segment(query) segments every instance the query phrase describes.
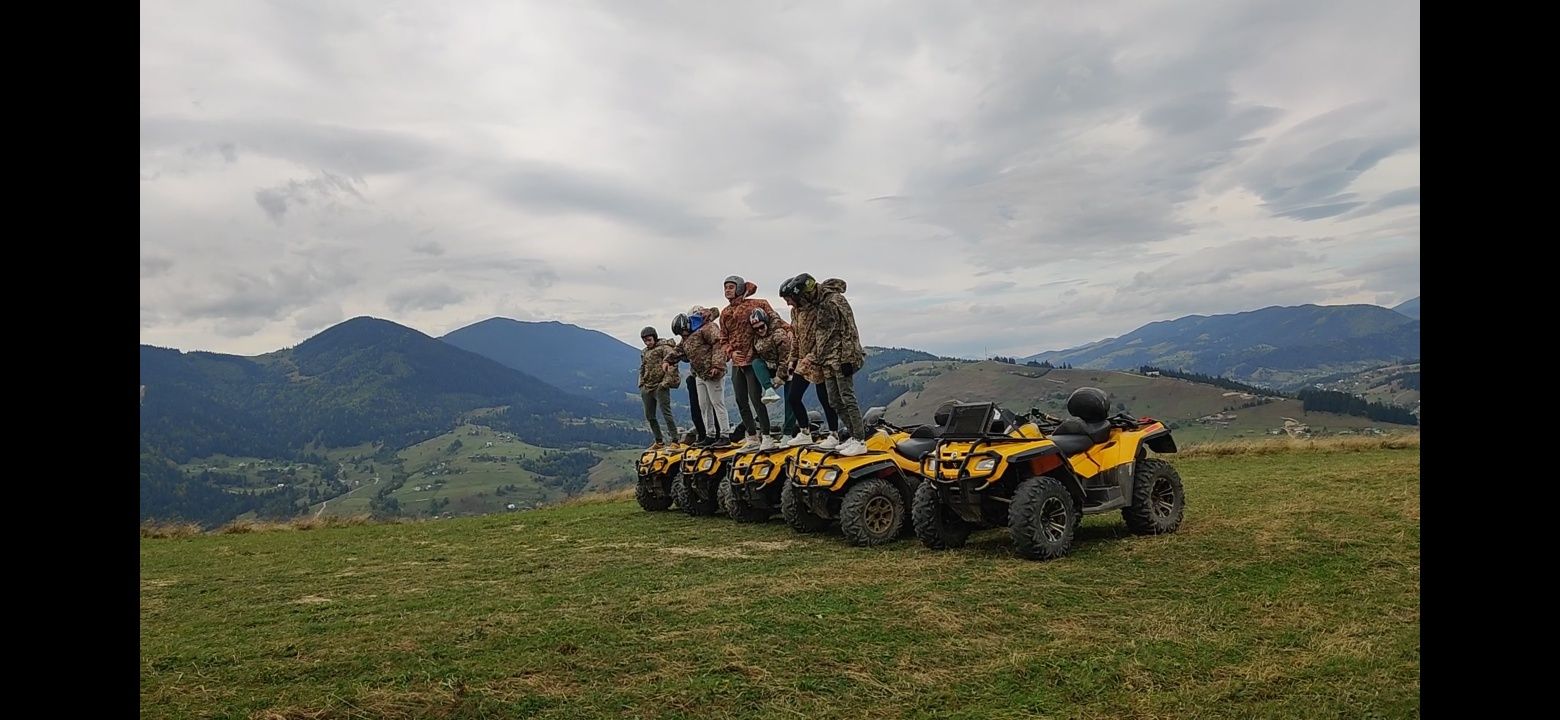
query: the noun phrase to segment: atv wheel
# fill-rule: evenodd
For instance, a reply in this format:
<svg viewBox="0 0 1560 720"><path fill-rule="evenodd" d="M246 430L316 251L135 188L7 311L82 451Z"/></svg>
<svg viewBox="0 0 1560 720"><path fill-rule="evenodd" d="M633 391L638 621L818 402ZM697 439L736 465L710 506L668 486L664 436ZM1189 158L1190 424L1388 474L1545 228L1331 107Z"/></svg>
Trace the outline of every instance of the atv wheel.
<svg viewBox="0 0 1560 720"><path fill-rule="evenodd" d="M755 507L749 503L743 493L737 491L729 480L723 480L719 492L722 503L729 517L740 523L754 523L767 521L771 514L767 509Z"/></svg>
<svg viewBox="0 0 1560 720"><path fill-rule="evenodd" d="M680 508L687 514L691 516L704 516L713 515L717 510L715 498L701 499L693 490L691 486L693 482L703 482L703 478L694 478L684 477L678 479L673 485L673 497Z"/></svg>
<svg viewBox="0 0 1560 720"><path fill-rule="evenodd" d="M879 478L868 478L856 482L846 494L842 502L840 512L840 524L843 535L853 544L864 546L880 545L896 539L905 523L905 507L898 489L889 481Z"/></svg>
<svg viewBox="0 0 1560 720"><path fill-rule="evenodd" d="M915 533L926 547L934 549L945 549L963 547L973 526L943 504L933 483L923 481L916 490L912 510L912 517Z"/></svg>
<svg viewBox="0 0 1560 720"><path fill-rule="evenodd" d="M788 481L782 489L781 500L781 514L788 525L798 533L815 533L823 530L829 525L829 520L818 516L809 509L802 500L799 490Z"/></svg>
<svg viewBox="0 0 1560 720"><path fill-rule="evenodd" d="M1131 504L1122 510L1123 517L1130 531L1139 535L1150 535L1171 533L1177 530L1183 519L1185 502L1182 481L1174 467L1166 461L1156 458L1150 458L1137 461Z"/></svg>
<svg viewBox="0 0 1560 720"><path fill-rule="evenodd" d="M1075 531L1080 520L1073 497L1059 481L1046 475L1029 479L1020 484L1013 496L1010 512L1010 533L1020 555L1032 559L1052 559L1066 555L1070 550Z"/></svg>
<svg viewBox="0 0 1560 720"><path fill-rule="evenodd" d="M643 510L652 512L665 511L672 505L673 499L667 495L656 493L654 487L650 484L658 481L652 478L644 478L637 484L635 495L637 501Z"/></svg>

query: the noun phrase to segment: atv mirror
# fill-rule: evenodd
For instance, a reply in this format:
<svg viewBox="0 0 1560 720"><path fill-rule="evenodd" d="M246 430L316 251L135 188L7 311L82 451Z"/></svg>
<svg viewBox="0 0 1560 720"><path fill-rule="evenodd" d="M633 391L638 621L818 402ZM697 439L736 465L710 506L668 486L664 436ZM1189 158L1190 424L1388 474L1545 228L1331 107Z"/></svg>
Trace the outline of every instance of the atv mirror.
<svg viewBox="0 0 1560 720"><path fill-rule="evenodd" d="M872 427L880 423L883 419L886 412L886 407L882 406L876 406L869 409L863 417L863 422L865 426Z"/></svg>

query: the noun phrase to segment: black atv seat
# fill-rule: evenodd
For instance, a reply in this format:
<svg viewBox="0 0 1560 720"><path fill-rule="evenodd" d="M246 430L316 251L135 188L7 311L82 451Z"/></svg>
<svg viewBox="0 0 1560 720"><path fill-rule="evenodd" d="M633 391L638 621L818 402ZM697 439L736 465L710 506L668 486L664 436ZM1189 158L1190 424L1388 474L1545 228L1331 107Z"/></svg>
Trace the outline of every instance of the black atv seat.
<svg viewBox="0 0 1560 720"><path fill-rule="evenodd" d="M936 448L937 438L920 438L912 437L912 438L897 442L894 449L904 456L912 459L919 460Z"/></svg>
<svg viewBox="0 0 1560 720"><path fill-rule="evenodd" d="M1070 456L1084 451L1095 445L1109 440L1111 426L1108 421L1089 423L1077 418L1069 418L1061 423L1049 437L1064 454Z"/></svg>
<svg viewBox="0 0 1560 720"><path fill-rule="evenodd" d="M1048 437L1064 455L1069 456L1077 454L1087 450L1096 444L1087 435L1067 434L1053 434Z"/></svg>

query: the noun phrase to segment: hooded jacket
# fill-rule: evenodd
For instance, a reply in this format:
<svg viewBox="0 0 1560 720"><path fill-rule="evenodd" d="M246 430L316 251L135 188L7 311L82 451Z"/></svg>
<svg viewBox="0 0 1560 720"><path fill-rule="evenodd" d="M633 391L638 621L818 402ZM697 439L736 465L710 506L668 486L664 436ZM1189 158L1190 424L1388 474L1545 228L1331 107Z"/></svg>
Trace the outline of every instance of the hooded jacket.
<svg viewBox="0 0 1560 720"><path fill-rule="evenodd" d="M725 349L733 364L742 367L751 365L755 335L747 319L754 309L763 309L769 318L771 327L789 326L778 314L767 300L751 297L757 290L756 284L746 281L744 292L720 311L720 325L725 338Z"/></svg>
<svg viewBox="0 0 1560 720"><path fill-rule="evenodd" d="M772 376L783 381L789 381L791 373L791 365L794 360L793 353L794 343L791 329L771 322L767 335L754 335L754 356L762 359L771 370Z"/></svg>
<svg viewBox="0 0 1560 720"><path fill-rule="evenodd" d="M714 308L704 308L698 311L704 322L701 327L687 336L674 352L672 358L674 362L682 360L688 361L696 377L716 382L723 378L726 371L727 356L724 349L721 328L715 321L718 315Z"/></svg>
<svg viewBox="0 0 1560 720"><path fill-rule="evenodd" d="M811 339L810 351L814 364L823 367L826 375L833 375L841 372L841 367L848 366L859 371L865 358L864 349L861 345L853 311L845 297L846 281L836 278L831 278L820 285L816 298L811 301L812 313L809 319ZM808 300L804 298L802 303L809 304Z"/></svg>
<svg viewBox="0 0 1560 720"><path fill-rule="evenodd" d="M677 346L673 339L660 339L653 345L642 350L638 386L641 391L645 391L663 388L675 388L681 383L681 373L674 364L669 370L667 365L676 352Z"/></svg>

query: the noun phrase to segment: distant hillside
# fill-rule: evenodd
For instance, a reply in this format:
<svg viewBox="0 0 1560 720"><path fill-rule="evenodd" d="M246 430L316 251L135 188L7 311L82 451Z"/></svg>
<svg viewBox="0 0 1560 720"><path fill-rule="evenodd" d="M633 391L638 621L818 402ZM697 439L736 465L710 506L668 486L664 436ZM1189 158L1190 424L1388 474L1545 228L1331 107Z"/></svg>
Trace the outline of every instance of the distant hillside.
<svg viewBox="0 0 1560 720"><path fill-rule="evenodd" d="M1111 394L1112 411L1123 410L1173 423L1183 441L1269 434L1286 426L1285 417L1316 432L1356 431L1364 427L1389 428L1399 427L1359 417L1306 411L1298 399L1264 397L1186 380L1095 369L1045 369L989 361L959 365L928 379L920 390L909 392L889 404L888 419L898 423L927 422L938 405L947 400L996 401L1017 412L1034 407L1065 417L1065 400L1072 391L1083 386L1096 386Z"/></svg>
<svg viewBox="0 0 1560 720"><path fill-rule="evenodd" d="M1393 310L1373 305L1305 306L1271 308L1225 315L1183 317L1175 320L1151 323L1118 338L1111 338L1067 350L1046 352L1021 359L1073 364L1077 368L1126 369L1150 365L1227 377L1282 388L1298 387L1315 377L1363 369L1419 356L1419 323Z"/></svg>
<svg viewBox="0 0 1560 720"><path fill-rule="evenodd" d="M362 316L334 326L295 347L251 358L141 346L140 384L145 388L140 410L144 493L148 477L156 493L165 487L162 458L183 464L195 458L218 456L291 459L319 464L322 449L379 444L394 450L448 432L460 418L480 413L484 423L536 445L570 447L592 442L621 445L642 443L649 433L628 421L586 421L612 416L601 403L567 393L536 378L392 322ZM172 505L143 502L142 513L161 513ZM163 494L169 497L189 497L188 490Z"/></svg>
<svg viewBox="0 0 1560 720"><path fill-rule="evenodd" d="M1420 297L1416 297L1391 308L1395 311L1408 317L1415 319L1420 319L1420 314L1419 305Z"/></svg>
<svg viewBox="0 0 1560 720"><path fill-rule="evenodd" d="M526 322L503 318L492 318L456 330L443 336L443 341L533 376L566 391L600 401L619 404L631 401L637 403L638 370L641 350L598 331L558 322Z"/></svg>
<svg viewBox="0 0 1560 720"><path fill-rule="evenodd" d="M1418 416L1420 404L1420 362L1397 364L1372 369L1339 377L1326 378L1316 383L1322 389L1358 395L1368 401L1398 406L1409 410Z"/></svg>

